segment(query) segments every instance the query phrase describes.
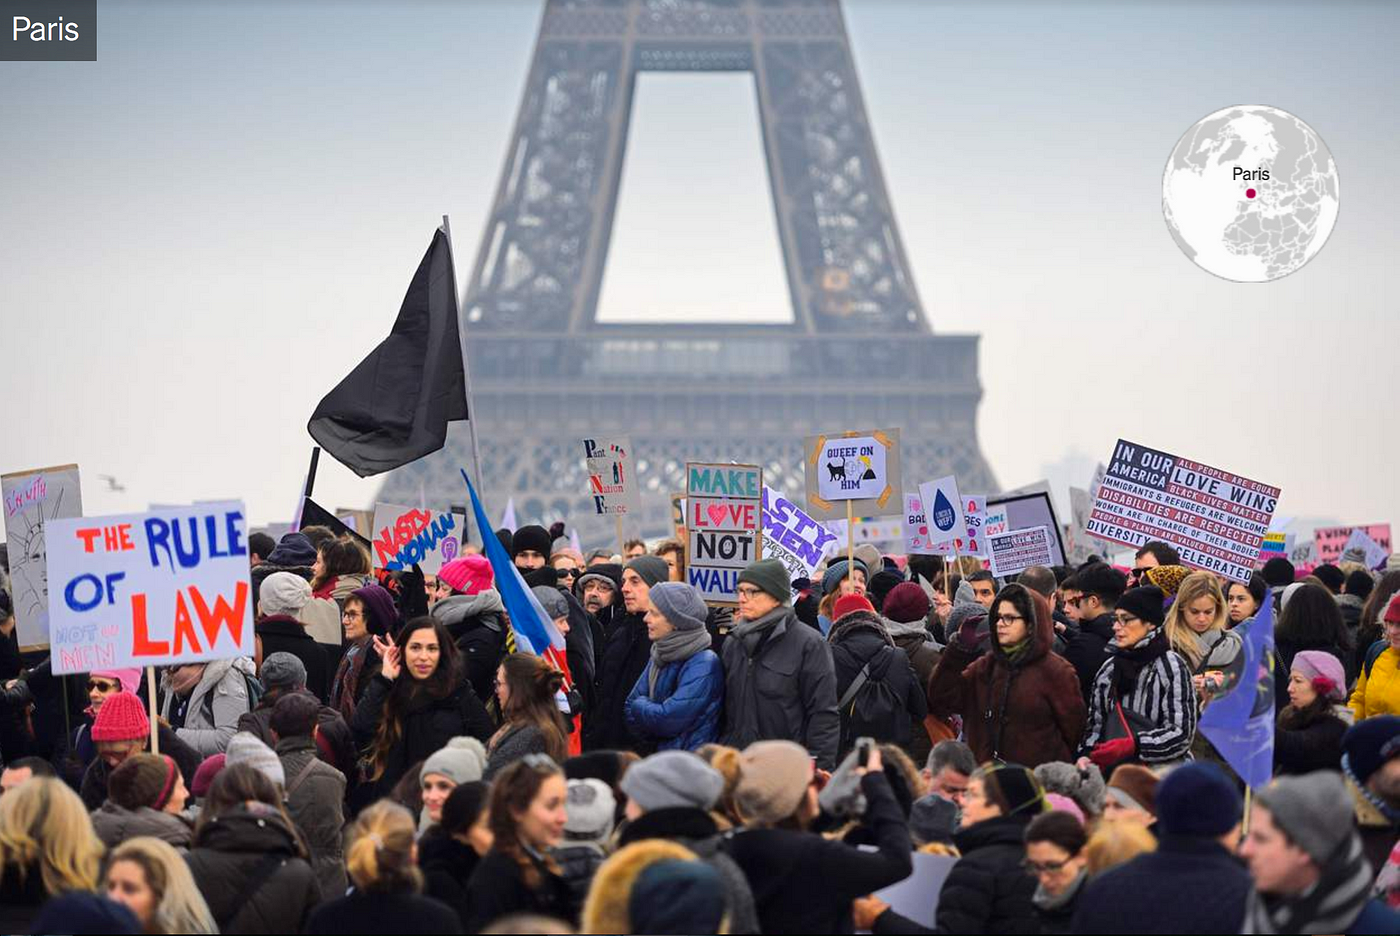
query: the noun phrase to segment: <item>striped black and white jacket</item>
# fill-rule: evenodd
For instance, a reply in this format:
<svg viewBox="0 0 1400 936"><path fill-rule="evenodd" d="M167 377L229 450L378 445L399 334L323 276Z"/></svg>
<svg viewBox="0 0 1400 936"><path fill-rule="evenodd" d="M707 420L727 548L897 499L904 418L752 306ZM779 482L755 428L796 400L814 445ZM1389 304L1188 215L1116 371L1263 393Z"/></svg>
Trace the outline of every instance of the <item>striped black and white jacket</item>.
<svg viewBox="0 0 1400 936"><path fill-rule="evenodd" d="M1188 663L1174 651L1170 650L1143 668L1132 691L1121 700L1124 709L1137 714L1153 727L1136 735L1138 757L1146 764L1169 762L1187 757L1195 735L1198 715L1198 703ZM1087 723L1079 753L1086 755L1102 740L1108 719L1114 716L1114 688L1118 658L1111 654L1098 671L1092 690Z"/></svg>

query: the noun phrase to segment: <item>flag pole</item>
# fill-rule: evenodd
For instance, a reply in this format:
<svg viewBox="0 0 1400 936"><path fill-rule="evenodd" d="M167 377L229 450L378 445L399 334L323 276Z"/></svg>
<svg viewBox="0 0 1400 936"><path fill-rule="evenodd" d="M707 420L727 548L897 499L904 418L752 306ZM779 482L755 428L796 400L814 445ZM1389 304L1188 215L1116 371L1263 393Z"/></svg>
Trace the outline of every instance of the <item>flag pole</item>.
<svg viewBox="0 0 1400 936"><path fill-rule="evenodd" d="M464 308L457 285L455 254L453 250L449 216L445 214L442 217L442 228L448 244L449 255L452 259L453 283L453 296L457 311L457 322L463 370L464 385L468 414L468 428L474 472L479 484L485 486L485 479L482 472L476 424L476 412L472 398L469 358L467 346L465 324L463 320ZM484 538L489 531L482 530L481 534Z"/></svg>

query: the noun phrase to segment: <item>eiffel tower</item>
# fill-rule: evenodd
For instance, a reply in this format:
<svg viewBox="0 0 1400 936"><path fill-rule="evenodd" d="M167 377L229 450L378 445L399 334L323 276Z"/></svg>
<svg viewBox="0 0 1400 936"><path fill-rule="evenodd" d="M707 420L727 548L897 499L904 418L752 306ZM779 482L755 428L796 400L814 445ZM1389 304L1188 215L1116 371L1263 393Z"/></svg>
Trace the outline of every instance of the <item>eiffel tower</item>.
<svg viewBox="0 0 1400 936"><path fill-rule="evenodd" d="M762 464L767 484L802 501L802 437L819 431L901 427L905 486L955 471L965 492L995 492L997 485L977 443L975 417L981 391L977 367L978 335L934 335L915 288L871 134L839 0L547 0L508 155L468 284L464 309L485 493L494 520L512 496L520 524L567 519L588 546L615 542L611 519L592 515L580 441L586 436L630 435L643 488L641 517L629 519L628 535L665 536L670 530L669 492L683 490L686 460ZM761 130L793 313L791 325L599 324L596 311L614 217L637 75L643 71L740 71L754 74ZM389 474L379 500L402 503L461 504L464 495L457 467L471 464L465 424L453 427L445 449Z"/></svg>

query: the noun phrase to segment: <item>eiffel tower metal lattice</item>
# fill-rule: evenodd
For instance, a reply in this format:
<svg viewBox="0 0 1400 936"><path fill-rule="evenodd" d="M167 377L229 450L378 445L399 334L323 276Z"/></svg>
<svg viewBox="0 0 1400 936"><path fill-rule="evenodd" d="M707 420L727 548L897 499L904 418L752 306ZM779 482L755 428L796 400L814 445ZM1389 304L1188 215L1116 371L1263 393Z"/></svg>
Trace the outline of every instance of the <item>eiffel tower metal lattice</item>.
<svg viewBox="0 0 1400 936"><path fill-rule="evenodd" d="M980 393L976 335L933 335L912 280L865 112L839 0L547 0L508 156L469 282L465 310L485 498L497 515L511 496L521 523L569 520L587 544L613 542L609 518L594 518L586 492L581 440L586 435L630 434L644 491L640 526L633 520L628 532L656 536L670 532L668 492L682 489L685 461L728 460L762 464L768 484L800 498L803 488L801 438L819 430L900 426L905 477L909 484L954 471L966 491L996 491L996 483L977 443L975 420ZM654 71L752 71L794 321L789 325L601 324L594 319L616 205L637 74ZM389 474L379 499L399 503L460 503L463 496L457 466L471 464L465 428L454 426L444 450Z"/></svg>

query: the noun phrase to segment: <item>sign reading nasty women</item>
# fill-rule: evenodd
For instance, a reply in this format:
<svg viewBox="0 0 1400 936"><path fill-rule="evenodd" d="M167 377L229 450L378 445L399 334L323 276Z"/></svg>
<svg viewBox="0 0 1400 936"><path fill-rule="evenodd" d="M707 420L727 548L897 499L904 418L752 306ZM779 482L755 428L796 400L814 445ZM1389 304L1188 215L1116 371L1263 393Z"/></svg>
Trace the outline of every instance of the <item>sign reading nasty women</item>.
<svg viewBox="0 0 1400 936"><path fill-rule="evenodd" d="M424 573L436 575L443 565L457 557L461 545L451 534L456 526L456 519L450 511L434 511L420 508L381 503L376 503L372 530L375 567L393 571L408 569L417 564Z"/></svg>
<svg viewBox="0 0 1400 936"><path fill-rule="evenodd" d="M812 518L796 504L769 487L763 486L763 525L762 558L777 558L783 562L791 579L810 577L821 562L829 545L837 539L837 535Z"/></svg>
<svg viewBox="0 0 1400 936"><path fill-rule="evenodd" d="M205 661L255 654L244 507L240 501L158 509L144 514L55 520L48 523L49 567L54 599L51 603L50 634L52 668L55 674L87 672L97 668L138 667Z"/></svg>
<svg viewBox="0 0 1400 936"><path fill-rule="evenodd" d="M688 534L686 572L687 581L701 592L703 598L710 603L736 603L737 578L742 569L756 560L759 554L763 490L762 471L759 466L687 463L686 526Z"/></svg>
<svg viewBox="0 0 1400 936"><path fill-rule="evenodd" d="M1175 455L1119 439L1087 524L1088 534L1136 548L1151 540L1162 540L1176 548L1184 565L1222 574L1235 581L1248 582L1280 495L1280 489Z"/></svg>

